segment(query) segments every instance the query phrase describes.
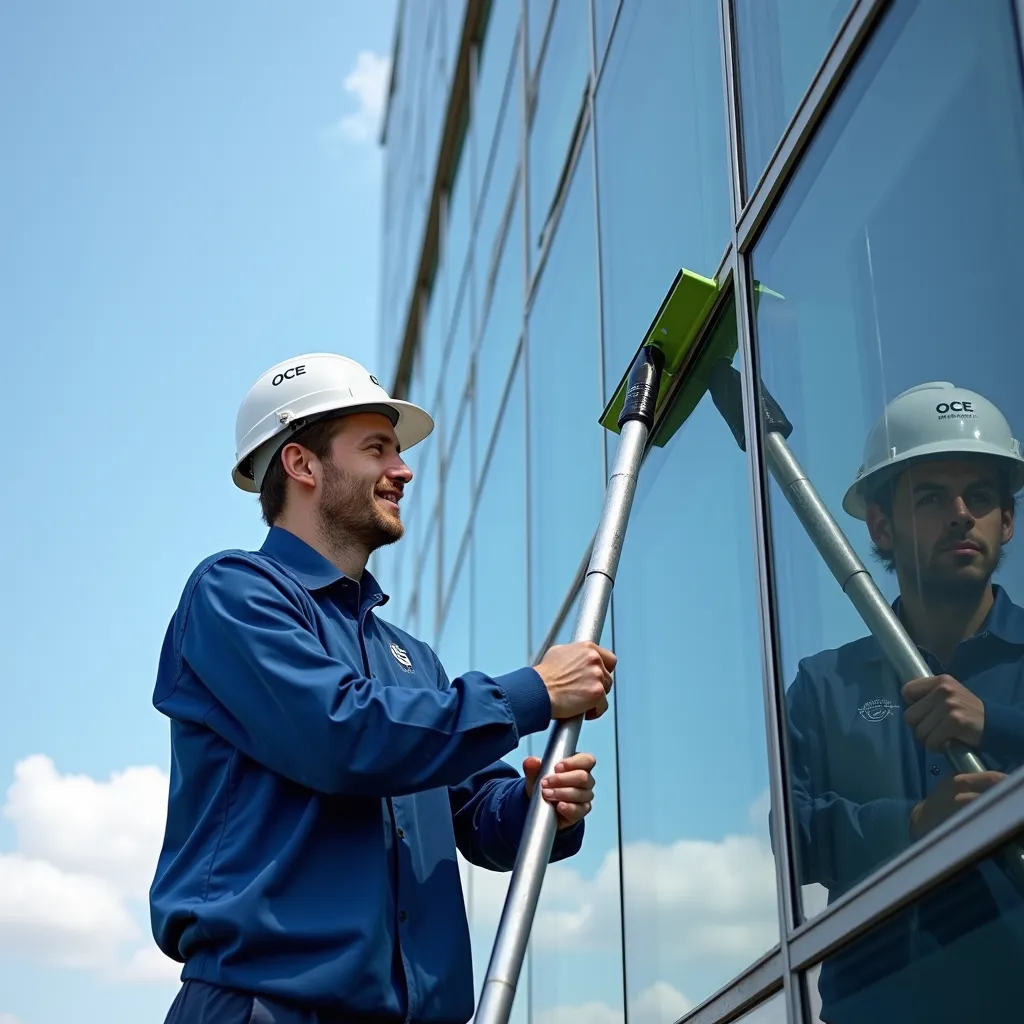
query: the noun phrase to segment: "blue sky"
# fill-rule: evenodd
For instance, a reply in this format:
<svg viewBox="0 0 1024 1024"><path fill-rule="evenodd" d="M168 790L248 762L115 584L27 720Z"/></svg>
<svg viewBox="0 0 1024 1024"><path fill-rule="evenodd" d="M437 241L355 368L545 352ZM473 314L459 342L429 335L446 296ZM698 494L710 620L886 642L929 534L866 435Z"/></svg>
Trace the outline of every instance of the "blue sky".
<svg viewBox="0 0 1024 1024"><path fill-rule="evenodd" d="M141 842L162 825L163 808L150 801L145 815L118 805L125 792L153 793L154 779L143 774L110 780L131 766L168 764L167 726L149 703L161 633L193 564L222 546L257 546L263 534L256 503L229 484L235 410L250 383L265 367L293 352L329 349L374 362L381 155L375 142L379 95L392 42L394 3L311 0L298 8L257 0L157 5L111 0L86 5L39 1L0 7L0 129L6 158L0 164L0 330L5 356L9 466L0 522L7 546L0 660L5 712L0 718L0 795L15 781L15 764L40 754L7 797L0 839L0 1021L126 1024L161 1020L176 985L135 982L124 974L132 953L149 941L145 904L131 901L142 883L116 851L84 848L90 836L102 847L104 829ZM111 910L120 897L140 929L136 938ZM126 940L110 958L90 928ZM32 907L16 905L6 887L15 885Z"/></svg>

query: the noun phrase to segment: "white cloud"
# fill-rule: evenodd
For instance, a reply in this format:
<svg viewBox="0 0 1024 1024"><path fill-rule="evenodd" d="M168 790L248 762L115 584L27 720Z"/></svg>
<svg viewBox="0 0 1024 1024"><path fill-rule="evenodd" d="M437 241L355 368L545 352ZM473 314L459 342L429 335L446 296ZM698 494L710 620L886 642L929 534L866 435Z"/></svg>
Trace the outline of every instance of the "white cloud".
<svg viewBox="0 0 1024 1024"><path fill-rule="evenodd" d="M659 981L641 993L637 999L630 1001L630 1024L665 1024L665 1022L678 1020L695 1005L675 988L664 981Z"/></svg>
<svg viewBox="0 0 1024 1024"><path fill-rule="evenodd" d="M0 948L63 966L98 968L109 962L120 944L138 938L138 928L115 889L105 881L94 876L65 872L50 863L15 853L0 855Z"/></svg>
<svg viewBox="0 0 1024 1024"><path fill-rule="evenodd" d="M616 1010L602 1002L589 1002L584 1004L573 1006L561 1006L537 1012L534 1016L535 1024L622 1024L624 1017L622 1009Z"/></svg>
<svg viewBox="0 0 1024 1024"><path fill-rule="evenodd" d="M182 965L166 957L154 943L134 950L126 964L120 964L110 973L119 980L146 983L164 983L171 984L179 981Z"/></svg>
<svg viewBox="0 0 1024 1024"><path fill-rule="evenodd" d="M4 1013L0 1012L0 1024L21 1024L20 1020L13 1015L8 1013Z"/></svg>
<svg viewBox="0 0 1024 1024"><path fill-rule="evenodd" d="M345 78L343 84L344 90L355 102L355 110L342 116L335 127L335 132L343 139L356 144L374 140L379 132L385 107L390 77L390 58L372 51L365 50L358 53L354 65Z"/></svg>
<svg viewBox="0 0 1024 1024"><path fill-rule="evenodd" d="M17 840L17 851L0 854L0 948L44 963L95 970L111 978L152 982L174 980L181 969L157 949L140 920L162 839L168 791L168 777L156 767L131 767L100 782L86 775L61 775L49 757L34 755L15 765L15 781L8 789L2 815L13 823Z"/></svg>
<svg viewBox="0 0 1024 1024"><path fill-rule="evenodd" d="M132 767L112 775L107 782L99 782L86 775L61 775L50 758L35 754L16 765L14 784L9 788L3 814L16 825L19 851L30 857L38 857L66 871L87 873L106 880L121 893L145 899L162 838L166 812L168 779L157 767Z"/></svg>
<svg viewBox="0 0 1024 1024"><path fill-rule="evenodd" d="M778 940L777 903L773 856L766 842L752 835L734 834L715 841L682 839L670 844L635 842L624 847L627 940L639 958L648 947L662 963L668 956L677 961L728 961L737 971L765 952ZM608 851L593 878L585 878L567 860L548 867L533 933L538 949L591 950L619 940L619 852ZM473 872L472 895L474 922L482 931L496 928L510 876L481 870Z"/></svg>

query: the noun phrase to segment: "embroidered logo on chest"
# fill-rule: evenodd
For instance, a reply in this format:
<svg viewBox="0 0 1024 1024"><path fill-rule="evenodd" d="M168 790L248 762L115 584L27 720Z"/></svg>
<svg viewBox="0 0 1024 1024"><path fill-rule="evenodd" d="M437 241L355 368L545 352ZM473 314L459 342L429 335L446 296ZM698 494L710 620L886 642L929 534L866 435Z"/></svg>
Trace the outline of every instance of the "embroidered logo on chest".
<svg viewBox="0 0 1024 1024"><path fill-rule="evenodd" d="M895 714L899 710L898 705L888 699L878 698L867 702L858 709L858 714L865 720L871 722L880 722Z"/></svg>
<svg viewBox="0 0 1024 1024"><path fill-rule="evenodd" d="M390 651L403 670L410 673L413 672L412 662L407 653L401 646L396 643L390 643Z"/></svg>

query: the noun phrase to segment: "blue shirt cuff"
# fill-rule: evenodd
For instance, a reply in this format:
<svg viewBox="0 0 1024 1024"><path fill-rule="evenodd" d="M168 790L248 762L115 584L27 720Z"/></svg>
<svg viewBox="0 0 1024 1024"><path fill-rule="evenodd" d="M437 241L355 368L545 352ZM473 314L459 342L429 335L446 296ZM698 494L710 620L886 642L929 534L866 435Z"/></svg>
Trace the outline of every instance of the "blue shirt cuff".
<svg viewBox="0 0 1024 1024"><path fill-rule="evenodd" d="M585 819L581 819L570 827L556 832L550 859L552 863L576 855L582 847L585 828Z"/></svg>
<svg viewBox="0 0 1024 1024"><path fill-rule="evenodd" d="M1004 769L1021 764L1024 759L1024 710L1013 706L985 702L985 724L980 746L983 752L989 752L1000 761Z"/></svg>
<svg viewBox="0 0 1024 1024"><path fill-rule="evenodd" d="M528 667L498 677L494 680L505 696L513 715L519 737L541 731L547 727L551 719L551 705L547 690L541 678L534 668Z"/></svg>

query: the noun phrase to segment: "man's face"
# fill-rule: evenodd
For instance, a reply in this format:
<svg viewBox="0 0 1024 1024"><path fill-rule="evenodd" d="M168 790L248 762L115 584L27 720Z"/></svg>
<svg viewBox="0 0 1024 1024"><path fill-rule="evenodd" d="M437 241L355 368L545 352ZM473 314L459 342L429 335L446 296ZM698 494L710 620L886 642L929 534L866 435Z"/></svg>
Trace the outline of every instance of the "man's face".
<svg viewBox="0 0 1024 1024"><path fill-rule="evenodd" d="M1013 536L1013 512L1001 508L999 475L991 465L973 461L921 462L905 470L897 480L891 517L875 504L868 509L868 523L873 541L882 551L893 553L900 579L924 592L953 596L977 591L986 586L1000 560L1002 548Z"/></svg>
<svg viewBox="0 0 1024 1024"><path fill-rule="evenodd" d="M326 535L340 544L358 543L370 551L400 539L405 531L398 508L405 486L412 478L412 473L401 457L396 435L389 419L378 413L360 413L342 418L332 442L331 458L323 460L323 487L317 512L321 527Z"/></svg>

